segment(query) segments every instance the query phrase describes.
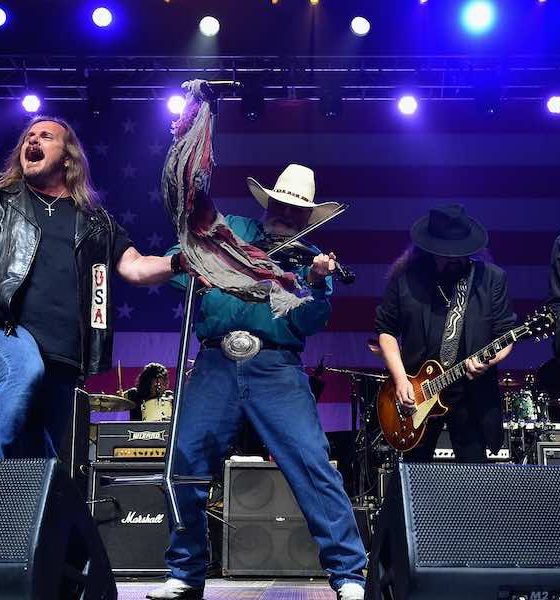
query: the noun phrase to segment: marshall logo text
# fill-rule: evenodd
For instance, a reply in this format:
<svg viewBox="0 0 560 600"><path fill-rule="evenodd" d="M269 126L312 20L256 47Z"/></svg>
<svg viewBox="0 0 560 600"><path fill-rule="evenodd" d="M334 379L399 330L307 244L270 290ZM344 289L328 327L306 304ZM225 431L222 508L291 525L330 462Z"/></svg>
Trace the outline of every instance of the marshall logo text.
<svg viewBox="0 0 560 600"><path fill-rule="evenodd" d="M165 515L162 513L152 516L149 512L145 515L139 514L135 511L129 511L126 517L120 520L122 524L159 524L163 523Z"/></svg>

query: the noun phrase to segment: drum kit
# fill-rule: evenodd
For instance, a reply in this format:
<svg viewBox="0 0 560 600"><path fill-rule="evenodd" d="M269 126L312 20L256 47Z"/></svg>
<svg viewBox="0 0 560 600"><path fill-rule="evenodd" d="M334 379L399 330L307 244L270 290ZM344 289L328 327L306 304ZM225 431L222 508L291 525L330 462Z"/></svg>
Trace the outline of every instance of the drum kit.
<svg viewBox="0 0 560 600"><path fill-rule="evenodd" d="M118 388L115 394L95 393L88 394L89 400L90 410L97 412L114 412L133 411L139 406L142 421L156 422L171 421L173 403L173 392L169 390L160 391L160 387L154 386L155 393L154 397L146 398L138 398L137 387L130 388L126 390L122 390L122 380L121 367L119 362L117 369Z"/></svg>
<svg viewBox="0 0 560 600"><path fill-rule="evenodd" d="M560 430L560 366L556 359L551 359L542 365L535 371L527 371L522 378L517 379L509 372L505 372L498 382L502 391L503 407L503 426L505 431L509 433L509 439L510 455L515 463L528 463L537 462L536 451L538 442L555 436L554 432Z"/></svg>
<svg viewBox="0 0 560 600"><path fill-rule="evenodd" d="M528 371L524 376L522 380L514 378L510 372L505 372L499 383L503 393L503 406L504 428L512 430L523 429L531 430L549 428L560 420L560 367L554 358L540 366L535 372Z"/></svg>

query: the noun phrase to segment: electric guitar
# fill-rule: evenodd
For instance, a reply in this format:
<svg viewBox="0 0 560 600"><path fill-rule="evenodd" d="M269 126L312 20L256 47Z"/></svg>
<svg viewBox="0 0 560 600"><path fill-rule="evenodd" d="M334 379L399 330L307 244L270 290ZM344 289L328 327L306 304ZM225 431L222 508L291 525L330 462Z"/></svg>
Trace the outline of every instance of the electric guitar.
<svg viewBox="0 0 560 600"><path fill-rule="evenodd" d="M437 360L426 361L415 376L406 375L414 387L415 407L410 413L396 398L395 384L392 378L387 379L380 388L377 401L377 409L380 426L387 442L398 451L408 452L419 444L425 433L428 419L444 415L450 410L440 399L440 392L467 374L466 358L446 371ZM534 337L537 342L554 334L555 314L547 307L543 307L525 320L522 325L509 331L468 358L475 358L480 362L487 362L496 356L498 352L521 339Z"/></svg>

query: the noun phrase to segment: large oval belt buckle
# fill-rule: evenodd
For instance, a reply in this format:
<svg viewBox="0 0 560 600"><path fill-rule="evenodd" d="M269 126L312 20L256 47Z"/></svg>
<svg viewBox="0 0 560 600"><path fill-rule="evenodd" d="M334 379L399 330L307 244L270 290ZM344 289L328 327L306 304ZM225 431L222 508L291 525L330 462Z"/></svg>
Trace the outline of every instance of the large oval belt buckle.
<svg viewBox="0 0 560 600"><path fill-rule="evenodd" d="M258 337L253 335L246 331L232 331L223 337L221 344L221 348L225 356L232 360L246 360L252 358L258 354L262 346L262 342Z"/></svg>

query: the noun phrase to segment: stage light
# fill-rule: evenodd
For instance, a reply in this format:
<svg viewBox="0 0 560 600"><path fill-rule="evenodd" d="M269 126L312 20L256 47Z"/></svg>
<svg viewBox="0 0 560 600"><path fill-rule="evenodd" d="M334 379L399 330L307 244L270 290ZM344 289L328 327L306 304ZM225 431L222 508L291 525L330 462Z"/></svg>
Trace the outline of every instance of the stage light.
<svg viewBox="0 0 560 600"><path fill-rule="evenodd" d="M419 1L421 5L423 4L427 4L428 0L419 0Z"/></svg>
<svg viewBox="0 0 560 600"><path fill-rule="evenodd" d="M201 19L199 25L199 29L201 33L207 37L212 37L218 34L220 29L220 25L219 21L214 17L210 16L206 16Z"/></svg>
<svg viewBox="0 0 560 600"><path fill-rule="evenodd" d="M368 34L370 30L371 26L369 21L366 18L359 16L352 18L351 25L351 29L354 34L358 36L364 36Z"/></svg>
<svg viewBox="0 0 560 600"><path fill-rule="evenodd" d="M97 7L92 13L92 19L95 25L101 28L109 26L112 22L113 16L110 10L105 7Z"/></svg>
<svg viewBox="0 0 560 600"><path fill-rule="evenodd" d="M404 95L399 98L398 103L398 109L403 115L410 116L415 114L418 108L418 101L414 96L410 95Z"/></svg>
<svg viewBox="0 0 560 600"><path fill-rule="evenodd" d="M1 27L6 24L7 20L7 15L6 11L2 8L0 8L0 27Z"/></svg>
<svg viewBox="0 0 560 600"><path fill-rule="evenodd" d="M556 115L560 114L560 96L555 95L557 96L551 96L547 101L547 108L549 112Z"/></svg>
<svg viewBox="0 0 560 600"><path fill-rule="evenodd" d="M184 96L176 94L170 97L167 102L167 108L172 114L179 115L181 114L186 104L186 100Z"/></svg>
<svg viewBox="0 0 560 600"><path fill-rule="evenodd" d="M319 4L319 0L309 0L310 4L310 5L315 6Z"/></svg>
<svg viewBox="0 0 560 600"><path fill-rule="evenodd" d="M483 0L475 0L466 4L463 8L461 14L461 21L466 31L474 35L481 35L489 31L495 23L496 13L494 5L490 2Z"/></svg>
<svg viewBox="0 0 560 600"><path fill-rule="evenodd" d="M22 106L26 112L31 113L36 113L41 106L41 100L37 95L33 94L26 94L22 100Z"/></svg>

